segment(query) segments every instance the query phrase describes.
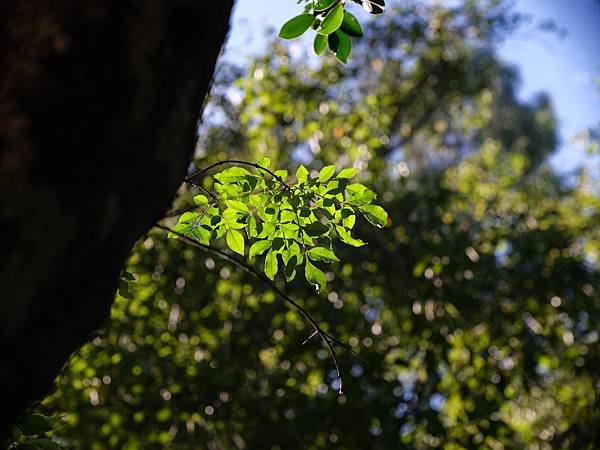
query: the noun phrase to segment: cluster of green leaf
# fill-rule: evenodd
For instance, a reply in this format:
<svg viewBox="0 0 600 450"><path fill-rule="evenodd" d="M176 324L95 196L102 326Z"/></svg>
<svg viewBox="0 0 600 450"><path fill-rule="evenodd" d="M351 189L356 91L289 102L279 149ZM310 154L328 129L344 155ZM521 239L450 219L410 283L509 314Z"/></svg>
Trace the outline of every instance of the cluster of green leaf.
<svg viewBox="0 0 600 450"><path fill-rule="evenodd" d="M18 422L13 428L11 437L9 438L5 448L17 450L61 450L63 448L46 435L53 430L54 426L61 418L57 415L49 416L36 412L28 412L20 417Z"/></svg>
<svg viewBox="0 0 600 450"><path fill-rule="evenodd" d="M361 25L357 18L346 9L345 0L313 0L307 5L304 13L291 19L284 24L279 32L279 36L284 39L294 39L299 37L312 27L316 32L313 47L316 54L320 55L329 47L339 61L346 63L352 51L352 43L351 38L361 38L364 33ZM361 0L362 7L372 14L382 14L385 6L384 0Z"/></svg>
<svg viewBox="0 0 600 450"><path fill-rule="evenodd" d="M349 182L358 173L356 168L346 168L337 173L334 165L326 165L313 178L303 164L295 172L295 183L288 183L288 170L269 171L269 158L264 158L257 164L246 164L256 169L255 174L242 167L230 167L214 175L214 192L204 190L207 195L197 194L193 199L197 209L183 213L169 235L173 239L182 235L208 246L212 240L224 237L228 248L245 257L248 240L248 258L264 254L264 272L272 281L280 269L279 257L282 263L281 268L288 282L295 278L297 269L304 265L304 273L307 281L319 291L325 287L326 281L325 273L314 264L318 262L340 262L333 249L334 238L350 246L359 247L366 243L351 234L356 221L356 213L360 212L369 222L380 228L387 224L387 213L380 206L372 204L377 194L360 183Z"/></svg>

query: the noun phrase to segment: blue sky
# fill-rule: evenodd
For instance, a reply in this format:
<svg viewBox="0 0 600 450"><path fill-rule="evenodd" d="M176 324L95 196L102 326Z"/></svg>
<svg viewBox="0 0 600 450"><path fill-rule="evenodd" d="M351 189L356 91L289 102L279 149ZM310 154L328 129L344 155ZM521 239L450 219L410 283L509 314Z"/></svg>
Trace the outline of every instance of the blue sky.
<svg viewBox="0 0 600 450"><path fill-rule="evenodd" d="M562 145L551 160L555 168L564 173L568 172L585 162L583 152L569 143L569 139L579 130L600 123L600 91L594 80L600 76L600 0L514 0L516 10L533 16L533 26L547 19L551 19L568 32L565 38L560 38L554 34L524 31L508 38L499 48L500 57L508 63L517 66L521 73L520 97L529 99L541 90L550 94L558 119ZM262 50L264 42L261 31L268 27L277 28L288 19L302 10L295 0L238 0L232 21L233 27L225 53L239 61ZM310 42L299 41L303 45L311 46Z"/></svg>

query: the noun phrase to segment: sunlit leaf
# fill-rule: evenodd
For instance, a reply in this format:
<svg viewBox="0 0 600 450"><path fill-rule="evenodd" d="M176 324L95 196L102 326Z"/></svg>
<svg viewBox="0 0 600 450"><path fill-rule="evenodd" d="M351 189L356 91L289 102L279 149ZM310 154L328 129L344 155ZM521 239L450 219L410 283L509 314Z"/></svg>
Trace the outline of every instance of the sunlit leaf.
<svg viewBox="0 0 600 450"><path fill-rule="evenodd" d="M343 179L350 179L354 177L357 173L358 169L354 168L344 168L344 169L340 171L336 177L336 178Z"/></svg>
<svg viewBox="0 0 600 450"><path fill-rule="evenodd" d="M344 16L344 9L342 4L340 3L329 11L321 23L320 27L317 31L321 34L328 35L334 32L341 26Z"/></svg>
<svg viewBox="0 0 600 450"><path fill-rule="evenodd" d="M291 19L284 24L279 32L279 36L284 39L294 39L299 37L311 26L314 21L314 16L311 14L301 14Z"/></svg>
<svg viewBox="0 0 600 450"><path fill-rule="evenodd" d="M257 255L260 255L264 253L267 249L271 248L272 242L273 241L267 240L260 240L252 244L249 250L249 258L251 258Z"/></svg>
<svg viewBox="0 0 600 450"><path fill-rule="evenodd" d="M212 230L209 230L203 226L197 226L192 232L193 236L201 243L207 245L210 243L210 239L212 234Z"/></svg>
<svg viewBox="0 0 600 450"><path fill-rule="evenodd" d="M234 200L227 200L226 205L230 208L243 212L249 212L248 206L244 203L240 201Z"/></svg>
<svg viewBox="0 0 600 450"><path fill-rule="evenodd" d="M386 225L388 220L388 216L385 210L381 207L377 205L367 205L358 207L361 211L370 223L380 228Z"/></svg>
<svg viewBox="0 0 600 450"><path fill-rule="evenodd" d="M318 180L321 182L325 182L329 180L334 174L335 170L335 166L333 165L327 165L321 169L319 173Z"/></svg>
<svg viewBox="0 0 600 450"><path fill-rule="evenodd" d="M324 289L326 282L326 278L324 273L320 269L315 266L306 258L305 265L305 276L307 281L311 284L315 286L318 292Z"/></svg>
<svg viewBox="0 0 600 450"><path fill-rule="evenodd" d="M205 195L199 194L195 196L194 196L193 200L196 205L199 206L207 206L209 202L208 198Z"/></svg>
<svg viewBox="0 0 600 450"><path fill-rule="evenodd" d="M298 183L303 183L307 181L309 174L308 170L302 165L299 165L297 169L296 174L297 180L298 178Z"/></svg>
<svg viewBox="0 0 600 450"><path fill-rule="evenodd" d="M274 280L275 275L278 270L278 265L277 254L273 250L269 250L265 258L265 262L264 271L266 275L269 279Z"/></svg>
<svg viewBox="0 0 600 450"><path fill-rule="evenodd" d="M247 170L241 167L234 166L236 167L231 167L222 171L214 176L215 179L224 184L226 184L245 179L246 176L251 175Z"/></svg>
<svg viewBox="0 0 600 450"><path fill-rule="evenodd" d="M336 256L332 250L322 247L313 247L308 251L308 255L311 259L315 261L338 262L339 258Z"/></svg>
<svg viewBox="0 0 600 450"><path fill-rule="evenodd" d="M243 256L244 254L245 242L244 237L242 233L235 229L230 228L226 234L226 242L230 249L239 254Z"/></svg>
<svg viewBox="0 0 600 450"><path fill-rule="evenodd" d="M348 232L345 228L337 226L339 227L336 227L336 231L341 241L349 245L356 247L360 247L366 244L361 239L357 239L351 236L350 232Z"/></svg>
<svg viewBox="0 0 600 450"><path fill-rule="evenodd" d="M262 157L257 161L258 165L262 167L269 168L270 166L271 161L270 158L266 157Z"/></svg>

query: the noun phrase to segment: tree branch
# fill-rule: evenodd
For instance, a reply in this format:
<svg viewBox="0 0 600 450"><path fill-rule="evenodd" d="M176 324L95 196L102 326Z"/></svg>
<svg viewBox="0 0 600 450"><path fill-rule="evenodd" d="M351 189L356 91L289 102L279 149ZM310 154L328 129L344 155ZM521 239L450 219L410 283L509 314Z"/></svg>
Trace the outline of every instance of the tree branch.
<svg viewBox="0 0 600 450"><path fill-rule="evenodd" d="M328 348L334 363L340 384L338 393L342 395L342 376L335 348L336 345L345 348L355 356L364 361L366 361L348 345L342 342L322 329L311 315L299 304L285 293L263 274L242 260L219 249L203 244L188 237L166 226L157 223L154 227L164 231L172 233L178 236L180 240L194 247L215 255L223 259L232 263L261 281L274 291L277 295L300 313L311 325L314 329L313 333L302 343L304 344L314 336L319 335ZM253 165L251 162L247 164ZM227 162L220 162L223 164Z"/></svg>

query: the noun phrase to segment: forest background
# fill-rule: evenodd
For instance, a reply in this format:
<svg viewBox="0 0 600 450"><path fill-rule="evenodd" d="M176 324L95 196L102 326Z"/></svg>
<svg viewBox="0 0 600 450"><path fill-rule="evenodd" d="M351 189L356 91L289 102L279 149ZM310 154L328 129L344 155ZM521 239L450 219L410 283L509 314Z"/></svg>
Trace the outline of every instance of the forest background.
<svg viewBox="0 0 600 450"><path fill-rule="evenodd" d="M108 326L71 358L57 382L59 388L38 407L41 412L62 415L51 435L55 442L81 448L338 449L445 448L590 448L598 441L600 373L598 349L600 326L600 212L598 127L593 119L575 136L561 136L552 96L520 96L518 70L505 64L498 46L520 32L555 40L562 28L526 19L509 1L419 2L394 2L387 14L365 24L365 37L356 44L348 64L308 57L310 43L284 44L271 34L249 60L226 52L221 61L200 129L195 164L200 168L220 160L270 158L273 166L294 172L299 163L316 170L328 164L357 167L359 181L375 190L390 217L387 227L375 233L359 219L354 230L369 246L336 249L343 262L327 268L328 290L318 293L302 280L280 284L326 328L360 353L363 360L341 351L345 394L337 395L339 381L326 351L313 342L301 346L311 329L264 285L228 263L169 239L156 229L138 242L126 268L136 279L129 284L132 298L117 297ZM188 205L194 188L182 186L174 210ZM598 90L590 88L588 109L598 111ZM565 171L563 161L577 161ZM576 157L569 149L582 148Z"/></svg>

